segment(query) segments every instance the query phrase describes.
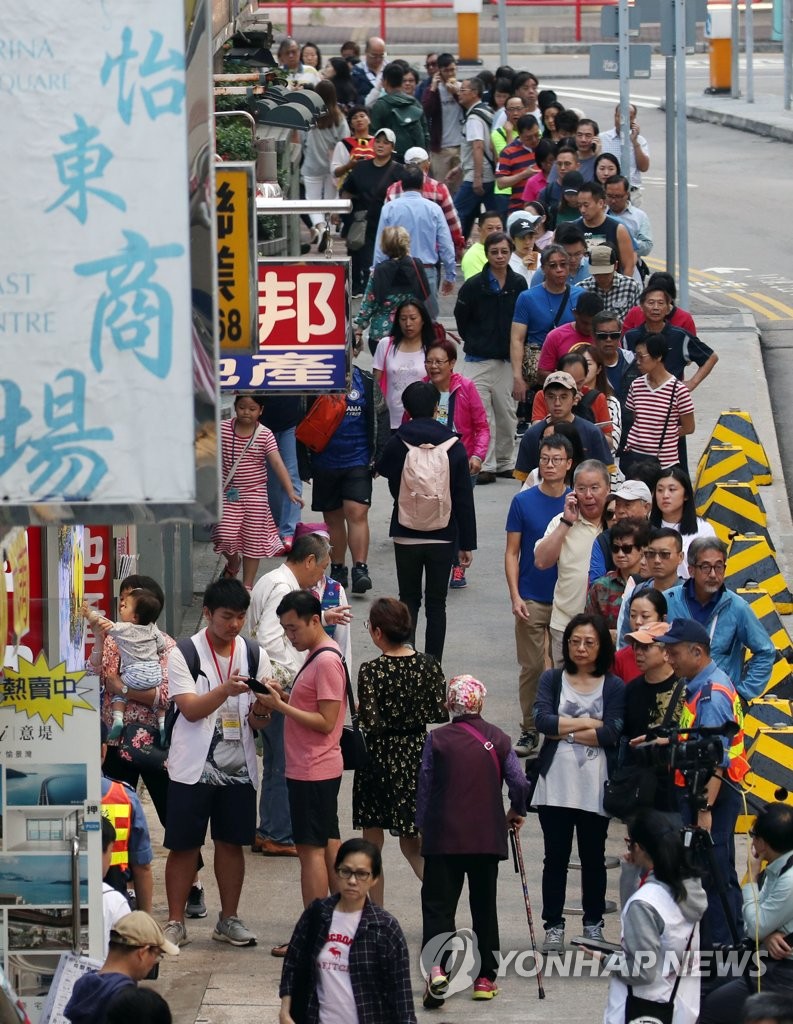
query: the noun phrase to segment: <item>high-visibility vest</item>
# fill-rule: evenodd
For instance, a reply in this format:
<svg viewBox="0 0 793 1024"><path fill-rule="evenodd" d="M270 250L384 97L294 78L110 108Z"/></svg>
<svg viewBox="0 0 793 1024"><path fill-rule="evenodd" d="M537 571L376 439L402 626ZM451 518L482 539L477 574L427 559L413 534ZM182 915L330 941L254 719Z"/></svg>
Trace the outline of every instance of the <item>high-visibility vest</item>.
<svg viewBox="0 0 793 1024"><path fill-rule="evenodd" d="M703 693L717 691L723 693L729 700L732 706L733 720L738 726L738 731L731 739L727 754L728 758L727 777L735 782L741 782L749 770L749 764L745 754L745 747L743 725L743 711L740 698L732 686L717 682L708 682L686 702L680 716L679 727L683 729L692 727L696 719L697 705ZM685 785L682 773L676 770L675 777L675 785L681 786ZM681 735L681 739L688 738Z"/></svg>
<svg viewBox="0 0 793 1024"><path fill-rule="evenodd" d="M111 854L110 867L117 866L123 871L127 870L129 862L129 856L128 849L132 815L132 801L123 783L117 781L113 781L106 795L102 797L102 812L110 821L116 832L116 839L111 848Z"/></svg>

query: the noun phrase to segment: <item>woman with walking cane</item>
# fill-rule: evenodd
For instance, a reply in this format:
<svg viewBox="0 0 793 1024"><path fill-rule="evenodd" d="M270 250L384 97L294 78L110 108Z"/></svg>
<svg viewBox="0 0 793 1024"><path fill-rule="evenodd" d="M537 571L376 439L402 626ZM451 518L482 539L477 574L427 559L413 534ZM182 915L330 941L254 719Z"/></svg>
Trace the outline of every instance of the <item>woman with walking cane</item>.
<svg viewBox="0 0 793 1024"><path fill-rule="evenodd" d="M507 734L481 717L486 688L480 681L467 674L450 679L446 702L453 721L429 733L424 747L417 794L416 823L421 832L424 869L421 897L423 922L422 965L427 981L422 1003L427 1010L441 1007L450 988L447 970L448 942L437 945L436 938L456 931L455 916L462 885L467 875L473 931L481 960L478 977L473 981L473 1000L489 1000L498 994L496 952L499 948L497 901L498 862L507 858L507 829L522 827L530 788ZM467 807L476 809L476 828L470 827L470 816L460 814L461 800ZM506 781L511 807L504 814L502 788Z"/></svg>

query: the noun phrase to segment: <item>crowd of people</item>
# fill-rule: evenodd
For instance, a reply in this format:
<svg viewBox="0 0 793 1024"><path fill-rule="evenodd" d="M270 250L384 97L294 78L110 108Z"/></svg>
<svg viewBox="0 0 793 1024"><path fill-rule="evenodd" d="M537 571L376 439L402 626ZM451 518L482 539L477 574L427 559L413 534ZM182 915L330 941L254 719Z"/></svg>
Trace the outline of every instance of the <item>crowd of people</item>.
<svg viewBox="0 0 793 1024"><path fill-rule="evenodd" d="M696 511L685 440L695 429L695 393L719 359L676 301L674 278L647 270L654 232L640 201L650 153L632 106L628 152L623 152L619 107L611 129L566 106L531 73L504 67L459 81L453 54L428 53L423 71L387 58L385 41L372 36L363 50L348 42L325 65L315 44L283 39L277 57L294 88L316 88L327 110L304 139L303 182L306 198L350 197L353 211L337 225L312 216L312 243L323 253L334 229L346 238L352 264L357 356L368 333L373 373L355 363L347 396L311 400L240 395L221 435L224 497L214 541L225 567L203 596L204 628L179 644L158 632L149 676L133 671L117 625L153 623L164 605L160 585L144 576L122 582L123 623L99 622L105 638L94 657L103 682L103 719L111 730L105 764L114 807L128 805L142 779L165 830L168 921L144 949L171 952L190 941L187 920L206 916L201 851L210 825L220 908L212 938L239 947L257 942L241 916L246 847L299 862L303 911L290 938L271 949L283 958L280 1021L415 1021L408 945L397 920L384 909L383 845L391 834L421 885L423 1007L441 1008L450 990L450 951L434 941L453 930L464 880L482 962L470 995L485 1001L497 995L497 867L531 811L542 833L542 953L566 950L565 895L573 837L580 857L584 945L603 951L608 822L623 818L629 835L621 872L621 940L604 1019L615 1024L665 1004L676 1024L738 1022L752 1007L750 978L729 978L702 998L698 980L663 968L664 958L754 938L770 958L763 991L793 997L793 810L781 802L760 810L750 833L753 863L743 887L737 877L734 834L747 764L742 715L770 678L775 647L749 605L725 587L727 547ZM517 729L514 738L482 717L487 685L469 675L444 676L448 591L468 587L477 544L476 489L503 479L514 483L504 504L506 591L514 617ZM375 589L368 563L373 480L388 482L397 595L373 599L366 625L376 656L361 662L353 688L349 597ZM706 774L674 769L668 753L679 728L696 737L701 727L717 737ZM341 841L338 801L342 772L353 766L352 822L362 837ZM140 841L121 861L147 910L146 845ZM439 297L455 294L456 337L439 325ZM302 483L310 480L315 523L301 523ZM132 753L139 730L149 731L151 759ZM131 941L115 923L109 956ZM156 750L162 729L168 730L167 766ZM460 814L463 802L477 808L477 829ZM285 559L257 578L260 557ZM365 734L366 756L349 745Z"/></svg>

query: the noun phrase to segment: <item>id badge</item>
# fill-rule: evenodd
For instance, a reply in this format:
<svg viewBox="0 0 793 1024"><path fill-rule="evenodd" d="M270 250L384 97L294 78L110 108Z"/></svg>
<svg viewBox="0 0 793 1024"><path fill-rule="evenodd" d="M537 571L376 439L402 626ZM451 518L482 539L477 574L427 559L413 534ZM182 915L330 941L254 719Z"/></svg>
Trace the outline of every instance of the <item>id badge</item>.
<svg viewBox="0 0 793 1024"><path fill-rule="evenodd" d="M240 500L240 494L238 488L232 487L227 490L225 495L226 499L230 503L238 503Z"/></svg>
<svg viewBox="0 0 793 1024"><path fill-rule="evenodd" d="M232 715L225 715L221 719L223 739L226 741L237 741L241 740L241 726L239 717Z"/></svg>

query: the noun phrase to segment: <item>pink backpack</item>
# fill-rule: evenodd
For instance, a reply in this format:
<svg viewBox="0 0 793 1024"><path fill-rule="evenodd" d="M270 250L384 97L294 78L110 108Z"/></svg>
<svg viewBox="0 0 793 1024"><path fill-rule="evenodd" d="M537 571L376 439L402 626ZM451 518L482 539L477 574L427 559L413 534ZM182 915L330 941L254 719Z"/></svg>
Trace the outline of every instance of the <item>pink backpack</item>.
<svg viewBox="0 0 793 1024"><path fill-rule="evenodd" d="M412 445L402 439L406 446L407 452L401 478L398 502L398 521L403 527L422 532L429 532L443 529L448 526L451 516L450 469L448 451L458 441L455 436L437 445L425 444L417 446Z"/></svg>

